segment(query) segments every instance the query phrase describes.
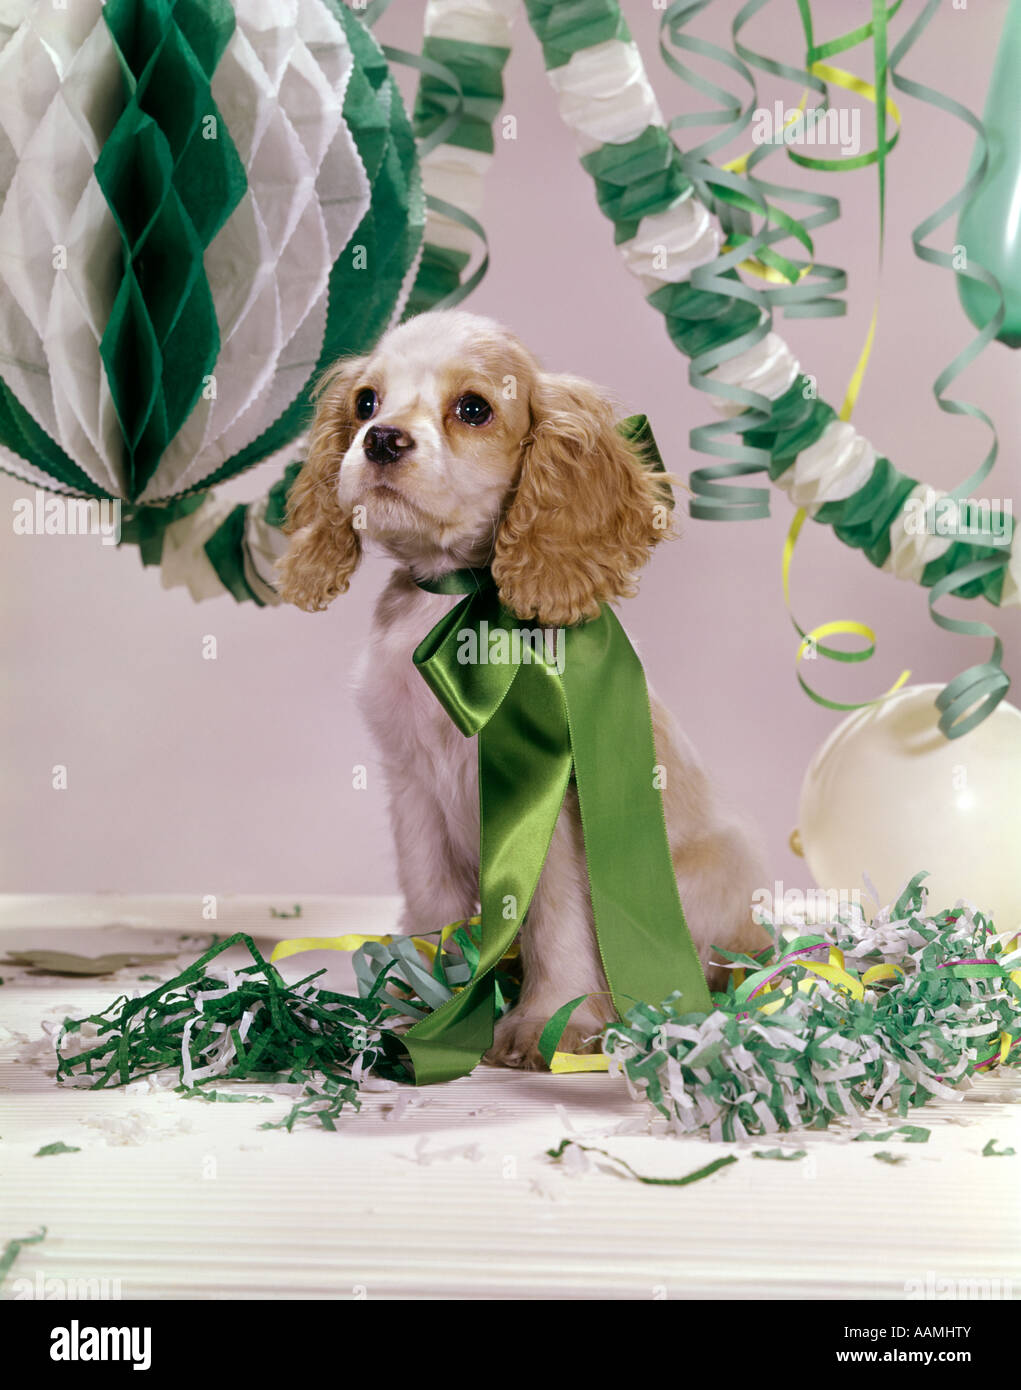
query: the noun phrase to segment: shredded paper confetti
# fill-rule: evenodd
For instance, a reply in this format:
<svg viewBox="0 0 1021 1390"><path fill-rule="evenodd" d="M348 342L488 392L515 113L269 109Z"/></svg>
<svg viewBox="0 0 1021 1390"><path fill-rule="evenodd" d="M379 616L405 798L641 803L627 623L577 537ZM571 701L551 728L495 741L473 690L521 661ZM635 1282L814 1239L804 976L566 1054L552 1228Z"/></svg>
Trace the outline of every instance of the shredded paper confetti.
<svg viewBox="0 0 1021 1390"><path fill-rule="evenodd" d="M312 983L319 973L288 986L271 963L266 962L249 936L238 933L216 944L181 974L137 998L120 997L99 1014L65 1022L56 1039L58 1079L91 1088L126 1084L136 1078L169 1070L178 1071L183 1095L193 1099L206 1081L297 1082L302 1090L289 1115L277 1125L291 1130L297 1119L310 1118L330 1130L344 1105L358 1106L358 1084L370 1067L381 1065L381 1024L396 1013L381 992L388 972L381 971L361 998L330 992ZM239 969L216 970L210 963L225 951L238 945L248 949L253 962ZM210 1101L258 1099L212 1091L202 1097Z"/></svg>
<svg viewBox="0 0 1021 1390"><path fill-rule="evenodd" d="M735 968L729 989L709 1015L678 1015L667 1000L659 1009L640 1004L605 1032L603 1047L635 1096L644 1098L679 1134L705 1130L713 1140L735 1140L803 1127L822 1129L838 1118L859 1124L871 1114L904 1115L935 1097L958 1101L971 1073L1008 1059L1021 1033L1021 954L1016 933L996 934L990 921L968 905L928 917L919 873L893 907L882 909L868 922L859 907L814 933L787 942L776 925L770 962L723 952ZM926 1132L911 1126L908 1141L921 1142Z"/></svg>
<svg viewBox="0 0 1021 1390"><path fill-rule="evenodd" d="M990 921L968 904L927 917L920 873L896 903L866 920L859 906L810 934L786 940L783 924L774 924L769 959L719 952L732 963L731 985L709 1014L678 1014L671 999L658 1008L640 1004L606 1030L602 1043L611 1068L678 1133L706 1132L712 1140L730 1141L849 1119L867 1140L925 1143L930 1131L909 1123L877 1133L864 1131L868 1118L900 1116L936 1097L958 1101L973 1072L1007 1061L1021 1036L1021 951L1016 933L996 933ZM437 945L422 938L365 938L355 957L358 997L318 988L315 974L289 986L243 933L217 943L184 972L133 1000L122 995L100 1014L65 1022L56 1037L59 1080L86 1087L118 1086L155 1073L176 1071L184 1097L249 1102L258 1097L201 1089L213 1080L292 1084L290 1113L260 1127L292 1129L301 1120L331 1129L346 1106L359 1107L359 1089L385 1087L408 1077L386 1044L398 1028L433 1011L470 978L478 956L475 919L440 932ZM253 962L238 970L213 967L215 957L237 945L246 947ZM515 960L501 966L501 1002L506 1008L516 992Z"/></svg>

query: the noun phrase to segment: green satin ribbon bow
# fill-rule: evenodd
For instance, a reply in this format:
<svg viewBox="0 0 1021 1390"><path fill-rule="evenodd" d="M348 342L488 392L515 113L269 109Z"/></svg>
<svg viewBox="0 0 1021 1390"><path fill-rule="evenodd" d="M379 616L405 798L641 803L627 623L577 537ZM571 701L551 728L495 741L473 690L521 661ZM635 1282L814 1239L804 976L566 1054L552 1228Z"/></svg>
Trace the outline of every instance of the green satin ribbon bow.
<svg viewBox="0 0 1021 1390"><path fill-rule="evenodd" d="M677 989L688 1013L708 1013L712 1003L678 895L659 788L649 702L643 668L615 615L605 605L598 618L557 634L564 648L530 647L524 633L542 631L524 624L503 606L489 571L462 570L419 585L428 591L467 594L428 634L412 656L417 668L464 736L479 738L481 955L471 983L395 1041L407 1053L417 1084L433 1084L468 1074L492 1043L496 1010L493 970L521 928L542 869L567 788L574 777L579 800L598 947L615 1007L622 1013L639 1001L657 1005ZM512 653L515 628L521 661L495 660L503 644ZM473 642L480 661L465 661Z"/></svg>

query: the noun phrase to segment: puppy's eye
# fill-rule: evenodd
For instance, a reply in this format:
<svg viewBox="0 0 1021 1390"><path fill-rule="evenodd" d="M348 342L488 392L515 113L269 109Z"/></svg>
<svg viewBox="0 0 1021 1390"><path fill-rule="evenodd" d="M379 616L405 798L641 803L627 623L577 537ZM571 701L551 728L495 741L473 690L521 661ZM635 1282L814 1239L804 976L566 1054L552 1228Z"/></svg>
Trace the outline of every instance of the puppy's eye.
<svg viewBox="0 0 1021 1390"><path fill-rule="evenodd" d="M471 425L481 425L486 423L492 418L493 412L491 407L483 397L473 393L468 393L457 400L454 409L455 417L462 422Z"/></svg>
<svg viewBox="0 0 1021 1390"><path fill-rule="evenodd" d="M375 414L378 404L377 393L369 387L358 391L355 402L355 409L358 420L368 420Z"/></svg>

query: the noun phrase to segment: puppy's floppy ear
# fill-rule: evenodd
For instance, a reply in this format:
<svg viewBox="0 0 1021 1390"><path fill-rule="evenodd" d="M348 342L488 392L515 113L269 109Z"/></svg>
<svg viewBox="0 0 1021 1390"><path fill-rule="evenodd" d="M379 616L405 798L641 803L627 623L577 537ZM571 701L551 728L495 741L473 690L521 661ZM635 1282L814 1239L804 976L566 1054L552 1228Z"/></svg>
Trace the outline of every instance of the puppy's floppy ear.
<svg viewBox="0 0 1021 1390"><path fill-rule="evenodd" d="M616 429L612 403L590 383L568 376L540 375L532 399L533 428L524 443L520 478L496 539L492 569L503 603L520 618L535 618L547 626L569 626L599 615L600 604L635 593L637 575L655 544L669 534L667 505L670 499L666 475L651 471Z"/></svg>
<svg viewBox="0 0 1021 1390"><path fill-rule="evenodd" d="M350 391L362 369L364 358L340 360L319 380L313 394L318 403L310 431L307 459L289 492L284 532L294 537L289 548L277 563L279 591L284 600L310 612L325 609L335 597L347 591L352 573L360 560L360 539L350 514L341 507L337 495L337 481L341 462L357 429L351 410Z"/></svg>

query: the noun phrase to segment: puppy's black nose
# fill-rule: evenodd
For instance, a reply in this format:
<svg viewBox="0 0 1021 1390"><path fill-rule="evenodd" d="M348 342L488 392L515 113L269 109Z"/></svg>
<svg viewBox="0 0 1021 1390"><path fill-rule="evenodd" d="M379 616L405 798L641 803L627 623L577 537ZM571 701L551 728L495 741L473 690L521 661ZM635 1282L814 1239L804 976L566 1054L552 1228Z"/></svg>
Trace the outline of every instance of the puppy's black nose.
<svg viewBox="0 0 1021 1390"><path fill-rule="evenodd" d="M396 462L402 454L413 447L414 441L405 431L393 426L380 425L371 427L365 434L363 448L368 459L376 464L384 465Z"/></svg>

